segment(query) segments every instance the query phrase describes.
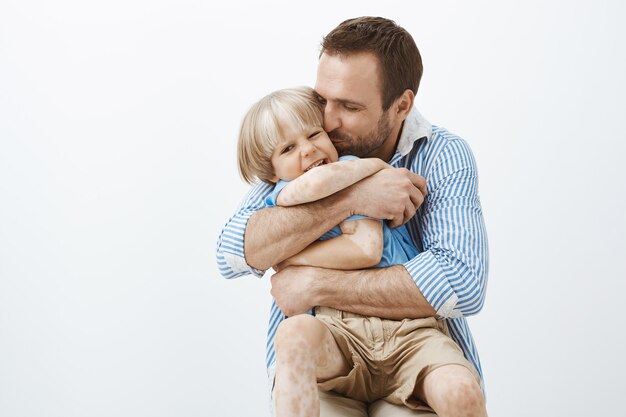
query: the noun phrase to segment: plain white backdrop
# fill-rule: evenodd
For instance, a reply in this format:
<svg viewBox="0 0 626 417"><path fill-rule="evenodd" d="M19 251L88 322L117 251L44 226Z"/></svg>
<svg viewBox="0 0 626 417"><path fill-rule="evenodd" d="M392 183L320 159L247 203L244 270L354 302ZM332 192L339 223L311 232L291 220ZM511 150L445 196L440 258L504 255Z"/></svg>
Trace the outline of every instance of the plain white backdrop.
<svg viewBox="0 0 626 417"><path fill-rule="evenodd" d="M268 416L264 353L266 320L270 301L268 276L224 281L217 271L214 253L219 232L247 189L236 171L235 143L241 117L254 100L278 88L314 83L319 41L325 33L346 18L369 14L392 18L412 33L421 51L425 70L416 103L425 117L467 139L479 164L481 198L490 242L490 276L486 303L482 313L469 319L483 362L490 416L563 416L624 415L625 378L626 206L624 179L626 90L626 8L622 1L407 1L229 2L156 0L56 1L3 0L0 4L0 417L47 417Z"/></svg>

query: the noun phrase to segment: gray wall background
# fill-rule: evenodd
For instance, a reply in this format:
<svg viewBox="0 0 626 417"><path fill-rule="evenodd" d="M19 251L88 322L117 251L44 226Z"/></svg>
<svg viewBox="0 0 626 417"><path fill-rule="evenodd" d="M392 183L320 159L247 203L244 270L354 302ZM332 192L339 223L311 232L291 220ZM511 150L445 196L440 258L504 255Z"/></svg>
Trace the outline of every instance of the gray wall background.
<svg viewBox="0 0 626 417"><path fill-rule="evenodd" d="M619 1L409 1L384 4L378 1L242 2L114 0L105 2L5 0L0 3L0 415L4 417L169 416L268 416L264 353L266 319L270 301L268 277L224 281L217 272L214 256L217 234L247 189L236 172L235 145L240 120L252 101L275 89L314 82L320 37L347 17L379 14L394 19L412 33L423 55L425 72L416 104L429 120L466 138L474 151L480 171L480 189L490 241L491 263L487 301L481 315L469 318L484 365L490 416L616 415L623 413L625 352L623 295L626 289L624 176L626 89L626 7Z"/></svg>

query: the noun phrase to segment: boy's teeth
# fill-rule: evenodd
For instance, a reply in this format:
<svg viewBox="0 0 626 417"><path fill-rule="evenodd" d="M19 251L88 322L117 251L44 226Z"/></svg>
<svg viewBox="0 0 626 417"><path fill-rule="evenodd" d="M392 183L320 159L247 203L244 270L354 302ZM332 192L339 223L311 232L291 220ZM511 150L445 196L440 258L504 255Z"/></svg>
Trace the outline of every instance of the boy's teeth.
<svg viewBox="0 0 626 417"><path fill-rule="evenodd" d="M319 161L313 165L312 165L308 168L305 170L307 171L318 166L322 165L324 162L324 160L321 160Z"/></svg>

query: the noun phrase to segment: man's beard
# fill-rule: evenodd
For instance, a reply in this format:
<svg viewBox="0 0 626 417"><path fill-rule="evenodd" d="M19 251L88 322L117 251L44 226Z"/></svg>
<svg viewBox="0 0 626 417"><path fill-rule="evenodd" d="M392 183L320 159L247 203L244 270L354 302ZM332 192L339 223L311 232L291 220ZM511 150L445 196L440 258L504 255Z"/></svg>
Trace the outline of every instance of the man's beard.
<svg viewBox="0 0 626 417"><path fill-rule="evenodd" d="M386 112L381 115L378 121L377 125L374 129L364 136L360 136L354 137L338 130L327 133L329 137L335 146L340 155L354 155L361 158L370 156L385 143L390 134L392 129L389 122L388 113Z"/></svg>

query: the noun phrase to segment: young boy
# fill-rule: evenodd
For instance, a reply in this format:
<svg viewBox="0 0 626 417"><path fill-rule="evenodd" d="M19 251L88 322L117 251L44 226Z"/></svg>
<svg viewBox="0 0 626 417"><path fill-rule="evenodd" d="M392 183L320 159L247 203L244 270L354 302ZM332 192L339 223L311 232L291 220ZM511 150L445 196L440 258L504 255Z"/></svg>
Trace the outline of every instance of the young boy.
<svg viewBox="0 0 626 417"><path fill-rule="evenodd" d="M441 366L454 364L466 367L479 379L477 373L458 347L448 336L444 322L432 318L397 321L370 318L325 307L316 307L315 317L304 315L286 318L279 328L275 342L277 366L274 393L276 415L280 417L298 415L319 416L317 383L325 391L333 390L359 400L369 402L382 398L392 403L403 404L414 409L431 409L417 398L415 390L417 382L429 372ZM238 161L241 175L248 183L259 179L276 186L266 200L268 206L291 206L317 200L340 191L388 166L378 158L359 159L348 155L340 157L322 126L323 113L312 89L301 87L276 91L253 105L243 119L238 145ZM416 256L417 252L404 226L391 229L382 221L361 216L351 216L300 252L277 265L277 270L294 265L307 265L335 269L359 269L401 264ZM383 358L373 353L371 325L380 327L393 348ZM282 331L295 322L297 331Z"/></svg>

